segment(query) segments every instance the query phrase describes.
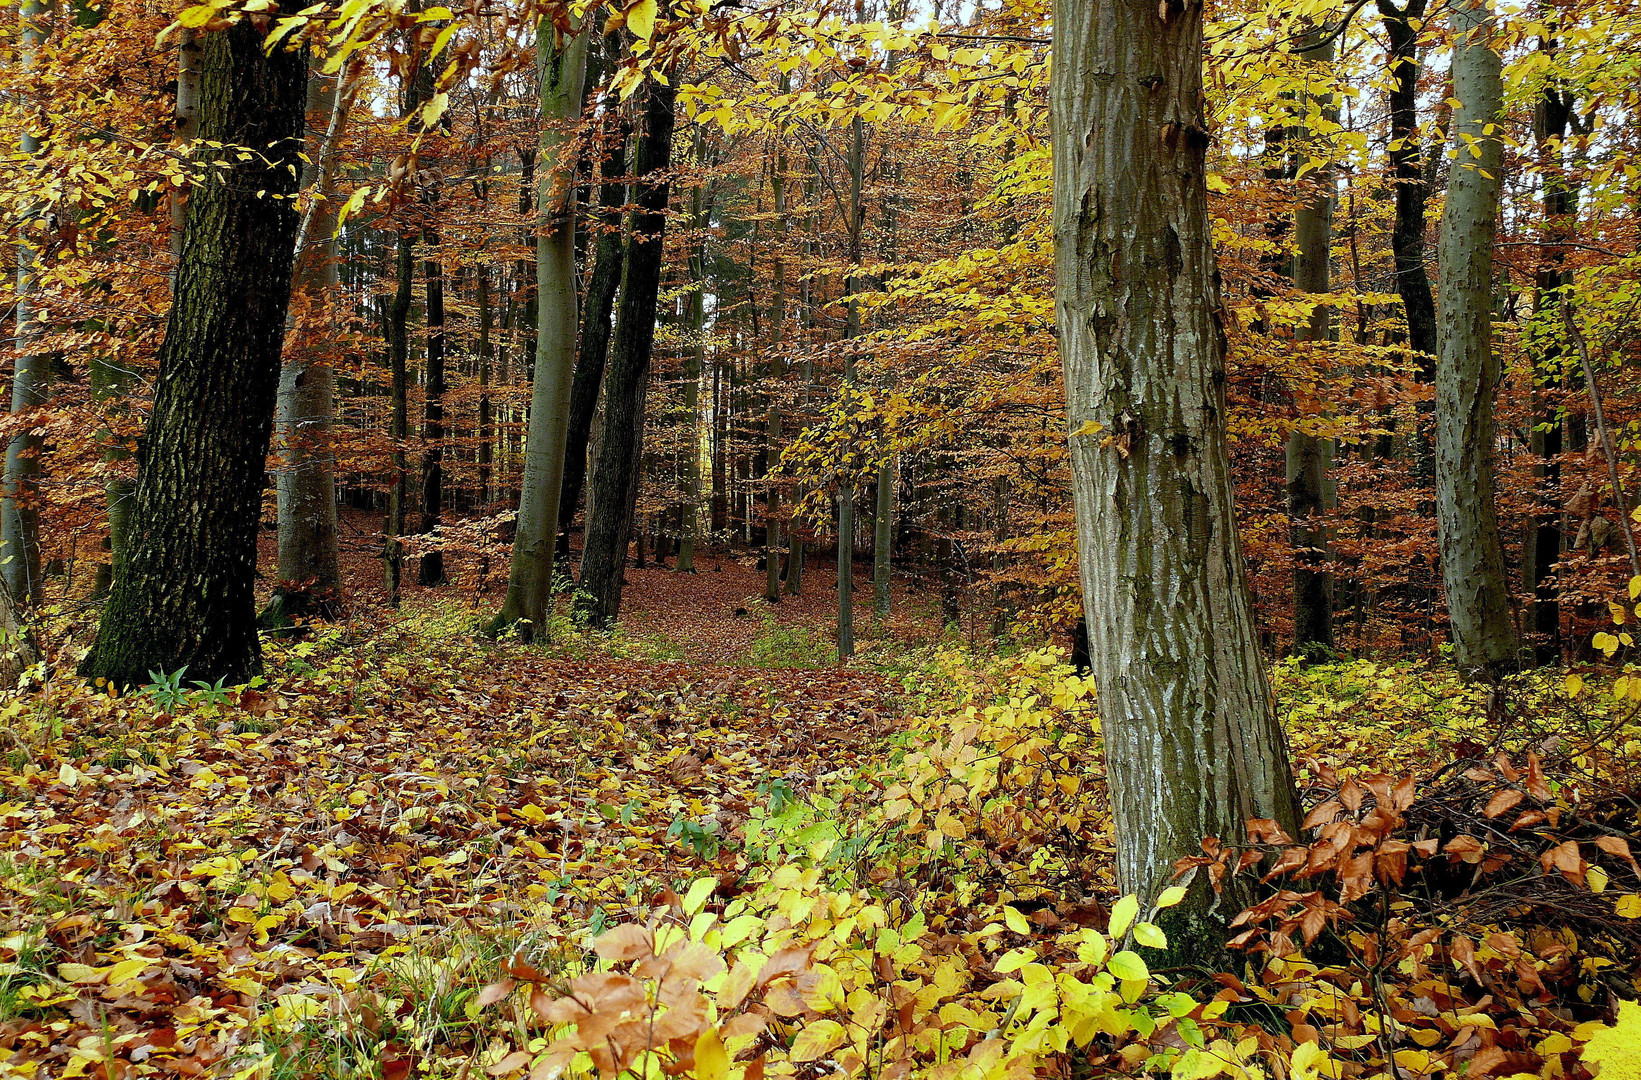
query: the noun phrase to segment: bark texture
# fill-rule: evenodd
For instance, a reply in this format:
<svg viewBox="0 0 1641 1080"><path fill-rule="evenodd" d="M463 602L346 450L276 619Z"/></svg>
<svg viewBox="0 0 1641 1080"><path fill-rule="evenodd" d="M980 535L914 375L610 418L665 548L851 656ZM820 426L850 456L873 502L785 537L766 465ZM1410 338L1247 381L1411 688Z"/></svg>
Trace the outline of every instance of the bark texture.
<svg viewBox="0 0 1641 1080"><path fill-rule="evenodd" d="M278 516L278 587L266 621L283 622L294 616L330 615L340 607L341 586L332 429L336 377L327 357L300 349L288 357L282 371L275 420L276 439L284 460L276 481ZM339 164L338 139L347 114L346 93L339 87L340 77L315 73L309 78L308 105L311 127L321 134L319 150L305 167L303 182L317 197L299 229L293 286L308 302L302 316L312 324L323 317L324 296L339 282L336 234L337 206L333 196Z"/></svg>
<svg viewBox="0 0 1641 1080"><path fill-rule="evenodd" d="M567 430L565 467L558 513L561 553L567 560L569 553L568 539L587 475L589 442L607 362L615 302L623 274L625 247L622 231L623 209L627 201L626 146L630 126L618 101L607 101L604 119L606 144L604 161L601 166L600 205L593 269L586 291ZM619 59L619 33L607 35L602 46L610 67Z"/></svg>
<svg viewBox="0 0 1641 1080"><path fill-rule="evenodd" d="M608 627L618 617L626 556L630 540L639 475L647 389L655 329L657 299L663 266L662 255L669 191L667 176L674 123L674 87L651 82L647 87L642 130L634 152L635 201L605 392L605 419L598 460L588 498L588 526L575 607L594 627Z"/></svg>
<svg viewBox="0 0 1641 1080"><path fill-rule="evenodd" d="M1436 454L1438 527L1443 579L1457 664L1471 672L1496 672L1516 664L1518 643L1513 623L1495 500L1494 447L1496 436L1494 401L1503 366L1492 346L1493 253L1502 177L1502 145L1495 127L1502 107L1501 61L1490 42L1492 23L1490 0L1457 0L1451 14L1456 40L1452 68L1456 105L1453 118L1454 150L1440 236L1440 335L1436 385Z"/></svg>
<svg viewBox="0 0 1641 1080"><path fill-rule="evenodd" d="M526 639L545 633L564 473L578 330L573 161L560 160L580 116L589 35L584 31L562 40L545 17L539 24L537 42L543 128L540 144L541 171L536 266L538 306L536 356L525 450L524 475L506 600L497 622L503 625L519 624Z"/></svg>
<svg viewBox="0 0 1641 1080"><path fill-rule="evenodd" d="M1249 818L1268 818L1294 829L1297 809L1284 736L1275 716L1254 628L1236 525L1225 440L1224 341L1205 187L1201 6L1149 0L1064 0L1056 9L1051 110L1054 144L1058 327L1067 391L1081 580L1110 775L1119 891L1152 896L1169 880L1176 858L1199 854L1205 835L1237 843ZM1176 949L1220 950L1234 901L1218 901L1199 878L1185 904L1170 910Z"/></svg>
<svg viewBox="0 0 1641 1080"><path fill-rule="evenodd" d="M230 149L211 151L223 167L210 169L189 202L175 297L161 350L153 410L144 441L129 543L115 565L112 592L82 674L125 686L147 682L151 673L187 668L189 679L245 681L261 669L253 595L260 502L271 435L298 220L294 203L302 146L307 65L302 54L281 49L265 53L262 35L247 21L209 36L203 62L201 139L257 150L247 161Z"/></svg>

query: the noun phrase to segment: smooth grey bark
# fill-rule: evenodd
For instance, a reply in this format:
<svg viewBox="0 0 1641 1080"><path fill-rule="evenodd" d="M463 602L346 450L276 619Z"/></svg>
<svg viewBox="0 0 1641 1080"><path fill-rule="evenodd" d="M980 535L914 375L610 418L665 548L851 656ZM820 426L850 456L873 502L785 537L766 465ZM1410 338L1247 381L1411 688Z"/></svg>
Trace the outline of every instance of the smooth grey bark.
<svg viewBox="0 0 1641 1080"><path fill-rule="evenodd" d="M1329 569L1327 513L1332 507L1328 482L1334 453L1333 441L1294 427L1285 444L1286 507L1294 556L1292 583L1293 651L1297 654L1327 653L1333 649L1334 579ZM1329 166L1316 170L1312 196L1296 208L1294 224L1295 255L1292 275L1296 287L1304 293L1319 295L1331 292L1331 239L1335 200L1333 168ZM1296 327L1295 339L1321 343L1334 337L1330 309L1320 303L1313 307L1309 321ZM1331 38L1300 53L1319 78L1325 78L1333 61ZM1324 120L1337 121L1337 107L1330 93L1312 98ZM1313 132L1300 131L1300 141L1308 153Z"/></svg>
<svg viewBox="0 0 1641 1080"><path fill-rule="evenodd" d="M1236 523L1225 430L1225 341L1206 195L1201 6L1150 0L1064 0L1056 6L1050 110L1053 131L1057 317L1067 396L1080 571L1110 779L1119 890L1150 898L1172 878L1176 859L1201 854L1204 836L1238 844L1250 818L1273 819L1295 834L1297 807L1284 735L1277 721L1258 644ZM1229 894L1217 899L1199 873L1185 903L1164 913L1175 951L1216 956L1239 906Z"/></svg>
<svg viewBox="0 0 1641 1080"><path fill-rule="evenodd" d="M1436 379L1436 461L1439 546L1456 663L1467 673L1493 674L1517 664L1519 645L1512 617L1495 498L1494 445L1496 435L1494 396L1502 375L1501 359L1492 347L1493 255L1502 180L1502 145L1497 128L1502 108L1501 60L1490 41L1493 23L1490 0L1455 0L1450 12L1455 39L1452 70L1454 84L1453 151L1439 245L1439 346Z"/></svg>
<svg viewBox="0 0 1641 1080"><path fill-rule="evenodd" d="M706 230L709 224L703 180L699 178L692 191L690 227L693 235L688 262L690 281L686 302L687 338L684 349L683 408L686 429L681 463L683 495L678 553L675 568L676 572L695 573L694 556L699 528L700 472L699 463L700 385L705 356ZM694 148L694 164L699 171L705 164L703 141L698 128Z"/></svg>
<svg viewBox="0 0 1641 1080"><path fill-rule="evenodd" d="M846 337L852 339L861 335L862 325L859 302L852 298L859 288L857 276L861 255L861 244L865 211L863 193L865 130L863 120L858 115L852 120L850 146L847 159L849 189L848 256L850 269L845 286L851 297L846 303ZM840 660L853 656L855 645L853 618L853 565L855 536L855 492L852 480L845 477L839 490L837 518L838 547L837 556L837 650ZM845 352L844 384L847 389L852 389L855 381L855 358L852 347Z"/></svg>
<svg viewBox="0 0 1641 1080"><path fill-rule="evenodd" d="M6 447L3 484L0 488L0 581L19 604L34 605L44 600L40 542L41 456L44 450L44 438L27 427L12 436ZM41 325L36 319L36 253L25 228L23 238L18 242L14 315L16 352L10 406L13 417L29 413L46 404L51 392L51 356L38 347ZM17 64L24 72L34 69L39 51L49 34L52 7L40 0L28 0L21 6ZM43 148L39 135L26 126L19 139L22 154L35 155Z"/></svg>
<svg viewBox="0 0 1641 1080"><path fill-rule="evenodd" d="M335 390L334 367L309 347L312 327L297 326L295 346L282 369L275 419L275 441L284 459L276 480L278 553L276 596L263 622L285 622L293 617L334 614L340 606L339 533L334 475L335 456L332 436ZM303 185L312 189L315 197L298 229L294 286L308 301L304 314L312 320L339 281L336 237L338 210L334 196L340 161L338 144L350 104L351 87L340 87L341 77L314 72L308 81L310 131L323 125L317 150L304 168Z"/></svg>
<svg viewBox="0 0 1641 1080"><path fill-rule="evenodd" d="M873 615L880 619L888 618L891 606L891 551L893 539L893 504L895 469L894 459L890 457L879 464L876 479L874 530L874 562L873 573L874 595Z"/></svg>
<svg viewBox="0 0 1641 1080"><path fill-rule="evenodd" d="M175 296L161 349L153 409L145 436L130 541L116 564L111 595L80 673L125 687L186 666L190 680L244 682L262 667L254 610L257 527L271 435L298 220L293 201L302 146L307 64L302 53L264 48L265 38L247 19L208 36L202 75L201 140L219 145L190 201ZM264 148L243 161L235 146Z"/></svg>
<svg viewBox="0 0 1641 1080"><path fill-rule="evenodd" d="M576 359L578 320L575 237L576 194L573 159L565 159L582 107L589 33L580 27L568 39L559 35L548 18L537 23L537 47L541 121L536 281L538 297L536 351L525 451L524 474L506 600L491 630L517 625L526 640L546 634Z"/></svg>

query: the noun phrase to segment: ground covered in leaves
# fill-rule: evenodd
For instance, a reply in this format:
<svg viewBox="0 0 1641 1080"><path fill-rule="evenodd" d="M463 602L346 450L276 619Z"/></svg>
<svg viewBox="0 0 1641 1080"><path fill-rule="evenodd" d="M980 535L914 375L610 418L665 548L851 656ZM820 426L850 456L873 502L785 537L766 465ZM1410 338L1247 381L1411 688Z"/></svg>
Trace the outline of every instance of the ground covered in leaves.
<svg viewBox="0 0 1641 1080"><path fill-rule="evenodd" d="M0 1071L23 1076L442 1077L585 1074L737 1080L840 1074L960 1080L1152 1071L1175 1077L1585 1076L1632 1044L1641 886L1633 855L1638 725L1629 707L1554 679L1484 693L1427 664L1279 665L1274 677L1311 811L1303 838L1262 831L1264 901L1240 921L1248 951L1221 974L1161 969L1162 912L1116 896L1092 689L1045 650L979 657L957 644L877 639L853 667L831 664L822 624L730 596L754 576L743 568L660 582L630 629L610 637L563 631L548 649L474 640L478 607L416 595L401 617L361 620L274 645L265 683L233 692L168 684L115 700L62 677L3 702L8 740L0 754ZM1196 872L1230 881L1248 860L1208 845ZM719 632L726 641L701 655L677 644ZM667 603L695 604L693 621L667 617Z"/></svg>

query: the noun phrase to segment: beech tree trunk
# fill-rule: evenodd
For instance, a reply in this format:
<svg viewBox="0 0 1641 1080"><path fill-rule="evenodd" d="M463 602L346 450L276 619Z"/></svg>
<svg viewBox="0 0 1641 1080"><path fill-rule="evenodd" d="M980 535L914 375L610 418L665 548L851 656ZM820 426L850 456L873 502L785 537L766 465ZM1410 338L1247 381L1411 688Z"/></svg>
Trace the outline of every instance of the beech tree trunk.
<svg viewBox="0 0 1641 1080"><path fill-rule="evenodd" d="M1296 427L1288 436L1285 448L1286 497L1294 559L1292 586L1293 651L1300 656L1331 652L1333 645L1334 580L1329 567L1327 513L1332 507L1328 482L1334 453L1333 442ZM1331 246L1334 203L1332 167L1316 170L1315 187L1310 199L1295 210L1294 234L1296 249L1293 279L1299 291L1319 295L1331 292ZM1297 327L1295 337L1313 342L1329 341L1333 335L1330 309L1318 303L1307 324ZM1318 78L1325 78L1333 57L1331 42L1302 51L1301 55L1318 67ZM1331 94L1317 103L1324 120L1337 120ZM1303 131L1301 142L1306 144L1315 134Z"/></svg>
<svg viewBox="0 0 1641 1080"><path fill-rule="evenodd" d="M646 394L653 344L669 189L667 175L673 130L675 87L652 82L646 87L643 127L634 150L635 201L605 393L605 419L598 460L588 498L588 523L576 607L592 626L609 627L619 615L624 566L631 534L642 447Z"/></svg>
<svg viewBox="0 0 1641 1080"><path fill-rule="evenodd" d="M1225 342L1207 206L1200 5L1148 0L1063 0L1056 8L1050 108L1053 128L1058 327L1067 393L1080 571L1110 777L1119 891L1153 897L1171 879L1177 858L1200 854L1204 836L1240 842L1249 818L1273 819L1294 833L1298 813L1284 736L1275 715L1255 631L1237 530L1225 436ZM1218 899L1198 874L1186 901L1163 917L1176 954L1217 954L1238 906L1230 896Z"/></svg>
<svg viewBox="0 0 1641 1080"><path fill-rule="evenodd" d="M3 488L0 496L0 580L17 603L33 605L44 599L39 529L41 456L44 449L44 437L25 427L10 438L5 451ZM29 237L39 217L32 213L16 250L17 266L14 318L16 352L10 406L12 415L30 413L44 405L50 396L51 356L37 347L41 324L35 320L36 253ZM17 62L22 71L32 71L37 53L50 32L51 8L40 0L28 0L21 6ZM26 127L19 140L24 155L38 154L42 145L40 134Z"/></svg>
<svg viewBox="0 0 1641 1080"><path fill-rule="evenodd" d="M336 503L332 433L336 373L326 357L298 347L282 369L276 413L276 438L284 458L276 483L278 511L278 587L264 622L282 622L296 616L332 615L340 608L339 531ZM309 113L321 135L321 145L304 170L303 185L312 188L317 198L299 232L293 286L306 296L310 332L330 290L339 282L336 238L337 206L333 195L340 163L337 146L349 104L340 77L315 73L309 78ZM309 336L299 332L299 346Z"/></svg>
<svg viewBox="0 0 1641 1080"><path fill-rule="evenodd" d="M693 234L688 264L690 280L686 306L686 341L684 346L683 397L685 432L681 454L682 501L678 557L675 568L678 572L695 573L694 556L699 528L700 475L698 442L699 426L699 393L705 355L705 339L706 237L709 216L705 197L704 178L699 178L691 193L690 227ZM700 170L705 164L703 141L698 132L694 151L695 165Z"/></svg>
<svg viewBox="0 0 1641 1080"><path fill-rule="evenodd" d="M561 160L581 112L589 33L582 29L566 40L559 37L548 18L538 22L537 46L541 113L539 219L536 274L538 298L536 356L525 451L525 466L507 596L496 627L519 624L526 639L545 634L564 477L573 380L576 371L577 303L574 161Z"/></svg>
<svg viewBox="0 0 1641 1080"><path fill-rule="evenodd" d="M1395 289L1403 301L1408 333L1408 347L1414 354L1426 382L1433 380L1437 346L1437 320L1435 302L1425 261L1425 218L1428 189L1425 179L1417 107L1418 82L1421 70L1417 49L1419 33L1411 21L1423 19L1427 0L1408 0L1400 10L1388 0L1378 0L1377 6L1383 18L1390 47L1387 62L1393 77L1388 99L1391 141L1388 154L1395 183L1395 215L1390 240L1395 266Z"/></svg>
<svg viewBox="0 0 1641 1080"><path fill-rule="evenodd" d="M880 463L877 474L874 525L874 563L873 572L874 594L873 615L880 619L888 618L891 606L891 553L893 538L893 503L895 468L892 458Z"/></svg>
<svg viewBox="0 0 1641 1080"><path fill-rule="evenodd" d="M395 257L395 291L385 313L385 332L390 373L390 436L393 446L388 505L384 526L384 571L390 606L397 608L401 598L403 543L407 523L408 467L405 444L408 437L408 318L413 296L414 241L410 234L399 235Z"/></svg>
<svg viewBox="0 0 1641 1080"><path fill-rule="evenodd" d="M426 250L424 262L426 344L424 378L423 452L419 533L432 534L441 522L443 508L444 396L446 392L444 282L440 233L431 223L422 230L422 240ZM421 557L418 568L418 585L441 586L447 582L442 549L435 548ZM427 197L429 215L436 220L437 196L436 191Z"/></svg>
<svg viewBox="0 0 1641 1080"><path fill-rule="evenodd" d="M277 390L298 220L293 200L300 170L307 66L303 54L280 49L266 54L262 34L247 20L207 38L202 76L201 140L266 149L246 161L223 149L205 152L215 163L189 201L176 294L159 354L159 374L143 451L128 549L119 555L109 600L82 674L127 687L186 666L189 679L246 681L262 668L254 605L256 538Z"/></svg>
<svg viewBox="0 0 1641 1080"><path fill-rule="evenodd" d="M1456 39L1452 67L1456 105L1453 118L1454 149L1440 239L1440 336L1436 386L1436 450L1438 527L1444 584L1457 663L1466 672L1492 674L1516 665L1518 653L1496 509L1493 450L1496 434L1493 399L1502 374L1501 360L1492 347L1493 254L1502 178L1502 146L1496 126L1502 107L1501 60L1491 46L1492 18L1489 0L1455 0L1451 16Z"/></svg>
<svg viewBox="0 0 1641 1080"><path fill-rule="evenodd" d="M626 252L622 224L627 197L626 168L626 147L630 126L618 101L605 99L605 155L601 168L599 229L594 250L594 263L581 318L580 340L571 392L563 481L558 509L559 551L567 562L569 555L569 536L586 479L590 440L608 356L614 305L621 283ZM619 61L620 32L606 35L602 47L607 58L605 66L612 69Z"/></svg>

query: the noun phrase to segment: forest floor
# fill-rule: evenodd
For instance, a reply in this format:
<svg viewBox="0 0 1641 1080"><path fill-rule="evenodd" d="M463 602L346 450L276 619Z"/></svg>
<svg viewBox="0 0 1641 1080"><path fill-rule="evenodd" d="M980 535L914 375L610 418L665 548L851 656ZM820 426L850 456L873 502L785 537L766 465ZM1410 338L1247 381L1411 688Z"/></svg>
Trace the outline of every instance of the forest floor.
<svg viewBox="0 0 1641 1080"><path fill-rule="evenodd" d="M0 1074L35 1078L168 1076L446 1078L634 1067L717 1080L871 1072L951 1078L964 1062L993 1080L1061 1069L1073 1034L1105 1073L1157 1069L1179 1078L1368 1076L1387 1050L1403 1077L1485 1073L1569 1076L1602 1028L1620 961L1568 966L1566 934L1589 957L1620 955L1632 942L1601 919L1641 916L1641 872L1586 845L1593 876L1572 895L1549 862L1533 886L1560 906L1560 930L1545 939L1495 913L1451 962L1417 952L1406 972L1280 964L1185 995L1146 978L1138 950L1161 934L1114 901L1109 810L1089 689L1048 649L979 654L938 627L928 595L900 591L886 628L864 621L860 656L839 667L831 650L832 564L812 564L806 595L765 606L754 560L705 555L696 574L631 569L621 630L591 635L560 619L548 646L485 642L472 631L500 598L459 562L450 588L409 588L399 613L369 602L379 568L362 545L347 558L357 601L349 621L269 644L265 679L235 692L173 684L114 699L66 676L86 631L70 616L47 637L61 675L0 703ZM1311 670L1278 664L1274 681L1309 800L1369 812L1387 774L1440 778L1456 752L1477 755L1548 755L1545 723L1613 742L1602 775L1637 791L1636 723L1540 679L1513 692L1520 725L1506 732L1498 702L1431 663L1353 661ZM647 1021L621 1020L609 1053L548 1035L649 978ZM716 1004L664 984L672 968L691 971ZM1447 934L1462 922L1449 897L1429 917ZM1278 1020L1263 1027L1225 1014L1237 1002ZM1577 922L1564 914L1593 896L1604 916ZM1463 798L1495 807L1496 791L1477 779ZM1059 986L1052 1001L1025 992L1032 985ZM1424 924L1399 914L1402 941Z"/></svg>

